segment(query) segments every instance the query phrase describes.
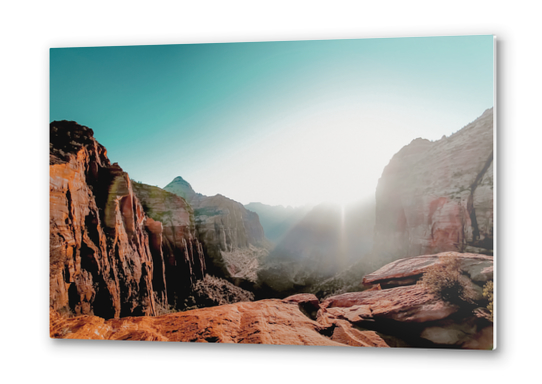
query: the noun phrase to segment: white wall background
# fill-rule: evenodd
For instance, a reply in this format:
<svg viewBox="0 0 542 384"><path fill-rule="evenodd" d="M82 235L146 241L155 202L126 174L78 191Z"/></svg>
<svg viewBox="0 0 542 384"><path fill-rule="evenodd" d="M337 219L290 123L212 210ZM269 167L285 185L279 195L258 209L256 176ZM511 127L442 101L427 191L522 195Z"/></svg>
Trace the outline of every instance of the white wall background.
<svg viewBox="0 0 542 384"><path fill-rule="evenodd" d="M540 317L540 285L537 281L541 268L539 219L542 213L539 205L541 127L538 111L541 101L540 7L533 1L506 2L462 0L444 2L417 0L368 2L354 1L189 1L94 1L82 2L52 1L3 2L0 7L1 187L1 235L0 274L2 352L0 375L6 383L73 381L84 383L108 382L198 382L273 383L343 381L364 383L477 382L511 381L533 382L539 379L538 324ZM495 352L462 351L342 349L310 347L207 345L125 342L60 341L48 339L48 47L147 44L448 35L458 34L497 34L498 40L499 229L498 348Z"/></svg>

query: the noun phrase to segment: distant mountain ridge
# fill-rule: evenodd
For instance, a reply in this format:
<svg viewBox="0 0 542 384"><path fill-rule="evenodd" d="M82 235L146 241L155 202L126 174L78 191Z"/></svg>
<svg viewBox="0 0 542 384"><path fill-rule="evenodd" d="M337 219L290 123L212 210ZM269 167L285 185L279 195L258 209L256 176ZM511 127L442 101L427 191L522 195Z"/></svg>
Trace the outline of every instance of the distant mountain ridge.
<svg viewBox="0 0 542 384"><path fill-rule="evenodd" d="M243 206L246 207L245 208L258 214L260 221L266 236L269 240L275 243L281 240L290 229L303 219L304 216L313 208L309 206L295 207L285 207L281 205L277 206L268 205L258 202L252 202Z"/></svg>
<svg viewBox="0 0 542 384"><path fill-rule="evenodd" d="M257 271L271 248L271 244L265 236L264 230L259 220L258 214L248 210L240 203L222 195L206 196L195 192L189 182L178 176L163 189L186 199L194 210L196 228L198 235L211 262L208 266L209 273L221 276L237 284L252 286L257 281Z"/></svg>
<svg viewBox="0 0 542 384"><path fill-rule="evenodd" d="M284 235L271 252L263 269L259 273L261 283L268 286L270 290L283 294L291 294L299 290L312 291L312 287L330 278L362 259L366 253L370 252L372 247L374 220L374 203L369 201L352 204L344 207L338 204L325 203L315 206Z"/></svg>

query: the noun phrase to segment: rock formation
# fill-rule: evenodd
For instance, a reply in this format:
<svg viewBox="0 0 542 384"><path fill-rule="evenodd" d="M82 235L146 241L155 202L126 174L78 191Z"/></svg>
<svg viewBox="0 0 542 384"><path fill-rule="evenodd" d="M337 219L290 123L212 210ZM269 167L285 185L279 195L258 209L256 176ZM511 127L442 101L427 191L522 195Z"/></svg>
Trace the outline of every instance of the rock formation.
<svg viewBox="0 0 542 384"><path fill-rule="evenodd" d="M386 343L373 331L359 331L339 319L324 326L302 314L297 302L285 302L273 299L249 303L239 303L172 314L156 317L140 317L105 321L99 317L85 316L69 319L62 318L56 313L51 313L51 338L83 339L133 340L220 343L303 345L387 347Z"/></svg>
<svg viewBox="0 0 542 384"><path fill-rule="evenodd" d="M455 257L459 260L461 270L468 275L470 280L481 286L490 280L493 280L493 257L484 255L477 254L450 252L437 254L425 255L397 260L364 277L362 283L366 286L370 286L378 284L382 287L391 287L415 284L429 267L441 263L444 256Z"/></svg>
<svg viewBox="0 0 542 384"><path fill-rule="evenodd" d="M183 198L154 186L133 182L133 189L140 202L147 216L146 227L151 236L151 251L157 260L163 259L163 265L155 265L155 278L163 274L167 283L166 289L169 304L176 308L183 308L183 302L190 294L194 284L204 278L206 268L203 247L196 237L195 224L192 208ZM161 241L155 238L159 236Z"/></svg>
<svg viewBox="0 0 542 384"><path fill-rule="evenodd" d="M479 286L492 279L492 256L448 252L441 254L416 257L397 261L365 277L364 283L373 287L362 292L348 293L330 297L322 301L312 294L298 294L281 300L273 299L224 305L155 317L144 317L107 320L94 316L62 317L55 311L51 312L50 335L56 338L170 341L322 345L380 347L427 347L477 349L493 349L493 324L486 307L488 301L481 297L468 302L447 302L416 282L430 266L438 264L446 257L459 258L462 275L471 284Z"/></svg>
<svg viewBox="0 0 542 384"><path fill-rule="evenodd" d="M105 318L159 314L194 307L253 300L252 294L217 278L206 278L206 259L203 247L196 236L196 225L192 208L183 198L159 188L135 182L116 164L111 164L104 148L94 139L92 130L73 122L62 121L50 123L50 303L52 309L64 315L95 315ZM259 253L259 249L252 250L249 240L255 243L259 233L249 232L246 240L239 236L229 243L245 246L249 252ZM249 270L254 259L245 262L245 271ZM249 213L245 221L250 224L253 219ZM237 250L230 247L230 253Z"/></svg>
<svg viewBox="0 0 542 384"><path fill-rule="evenodd" d="M210 274L223 277L239 285L251 285L256 282L258 270L263 258L267 256L270 244L265 236L257 214L246 209L240 203L219 194L210 197L195 193L190 184L180 177L177 177L163 189L187 198L194 211L196 228L199 241L202 243L209 262L207 267Z"/></svg>
<svg viewBox="0 0 542 384"><path fill-rule="evenodd" d="M151 254L149 246L149 236L145 228L145 215L138 199L134 195L129 177L117 164L110 164L105 149L94 139L92 130L73 122L62 121L50 123L50 304L52 309L62 313L80 315L96 315L106 318L137 315L152 315L156 313L155 302L165 300L164 276L155 276L154 264L161 264L160 256Z"/></svg>
<svg viewBox="0 0 542 384"><path fill-rule="evenodd" d="M434 142L418 139L398 152L386 168L378 184L373 260L380 267L387 260L392 261L361 279L357 276L369 266L364 258L342 274L317 285L317 280L336 273L342 259L349 265L356 261L347 248L365 238L350 230L362 221L317 209L282 239L276 264L267 258L270 247L256 213L221 195L209 197L198 194L180 177L166 187L174 193L132 181L118 165L109 162L105 148L95 140L91 129L69 121L50 123L50 277L51 337L141 340L320 345L382 347L393 346L491 349L493 345L493 322L482 287L493 280L493 257L482 253L492 254L493 227L492 110L488 110L478 119L450 137ZM432 271L445 266L452 256L460 284L470 293L453 300L422 283ZM313 286L323 300L312 294L299 294L285 298L254 301L255 295L240 288L244 284L256 289L257 297L267 294L266 287L284 295ZM334 291L359 291L327 295ZM180 309L190 309L182 313L168 313Z"/></svg>
<svg viewBox="0 0 542 384"><path fill-rule="evenodd" d="M422 139L416 139L399 151L385 168L379 181L376 193L376 211L375 242L373 250L374 267L378 267L390 261L405 257L448 251L470 252L492 254L493 246L493 108L487 110L476 120L452 135L433 142Z"/></svg>
<svg viewBox="0 0 542 384"><path fill-rule="evenodd" d="M493 345L493 323L486 308L487 302L481 294L482 286L493 278L493 257L475 254L465 254L454 252L446 252L441 254L420 256L398 260L383 267L379 270L363 278L364 285L375 285L377 289L348 293L331 297L322 302L318 316L345 319L362 328L372 329L385 335L384 339L393 346L440 347L475 349L491 349ZM442 262L449 257L458 258L461 271L461 278L476 292L480 293L477 297L473 296L471 302L445 301L429 291L422 285L416 284L423 274L431 266Z"/></svg>

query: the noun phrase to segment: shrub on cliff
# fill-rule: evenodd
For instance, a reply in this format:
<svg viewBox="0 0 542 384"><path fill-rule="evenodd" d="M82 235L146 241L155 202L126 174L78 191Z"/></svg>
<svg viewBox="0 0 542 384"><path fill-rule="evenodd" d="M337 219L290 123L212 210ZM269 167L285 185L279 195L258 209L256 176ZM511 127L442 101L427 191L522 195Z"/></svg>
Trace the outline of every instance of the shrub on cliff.
<svg viewBox="0 0 542 384"><path fill-rule="evenodd" d="M487 308L491 314L491 318L493 318L493 281L489 281L484 285L483 292L483 296L488 299L488 304Z"/></svg>
<svg viewBox="0 0 542 384"><path fill-rule="evenodd" d="M472 304L475 294L467 283L468 279L462 277L461 262L459 258L451 256L445 256L440 258L439 262L427 268L421 279L417 283L423 286L430 292L438 296L443 300L453 303L459 304L462 302L468 302Z"/></svg>

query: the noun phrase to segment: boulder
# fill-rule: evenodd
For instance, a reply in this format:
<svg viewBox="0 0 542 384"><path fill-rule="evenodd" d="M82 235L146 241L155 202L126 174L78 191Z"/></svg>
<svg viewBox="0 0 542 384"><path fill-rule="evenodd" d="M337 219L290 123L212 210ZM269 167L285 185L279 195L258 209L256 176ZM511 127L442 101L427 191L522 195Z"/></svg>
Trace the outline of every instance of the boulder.
<svg viewBox="0 0 542 384"><path fill-rule="evenodd" d="M333 324L335 324L331 338L331 340L338 342L345 345L361 347L365 347L369 346L374 347L389 347L383 339L374 331L361 331L355 328L347 321L338 320Z"/></svg>
<svg viewBox="0 0 542 384"><path fill-rule="evenodd" d="M493 326L491 322L486 322L482 321L476 316L464 319L461 323L455 322L451 320L445 321L437 325L427 327L421 332L420 337L429 340L438 345L458 346L467 349L482 349L487 350L493 348Z"/></svg>
<svg viewBox="0 0 542 384"><path fill-rule="evenodd" d="M381 290L346 293L328 298L321 303L321 307L325 309L335 317L341 317L354 322L369 319L385 319L406 322L414 322L418 323L443 319L458 311L458 306L441 300L429 292L423 287L417 285Z"/></svg>
<svg viewBox="0 0 542 384"><path fill-rule="evenodd" d="M443 252L443 253L419 256L400 259L392 262L382 267L374 272L364 276L362 281L363 285L368 286L379 284L383 287L389 287L415 284L421 277L428 267L435 265L442 262L443 258L450 257L459 258L461 270L474 282L482 283L493 279L493 257L491 256L467 253L451 252Z"/></svg>
<svg viewBox="0 0 542 384"><path fill-rule="evenodd" d="M320 309L319 300L315 295L311 294L297 294L288 297L282 300L282 302L286 303L303 304L308 304L312 306L316 309Z"/></svg>

